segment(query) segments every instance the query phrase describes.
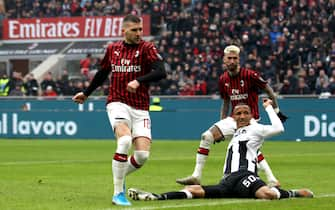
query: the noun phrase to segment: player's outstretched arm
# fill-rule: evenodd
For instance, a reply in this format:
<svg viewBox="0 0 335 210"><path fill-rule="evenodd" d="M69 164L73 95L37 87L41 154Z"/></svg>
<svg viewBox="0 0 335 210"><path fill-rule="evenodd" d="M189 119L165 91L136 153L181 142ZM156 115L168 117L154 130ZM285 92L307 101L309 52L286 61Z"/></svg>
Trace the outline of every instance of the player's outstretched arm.
<svg viewBox="0 0 335 210"><path fill-rule="evenodd" d="M264 90L267 94L270 99L271 99L273 103L273 107L276 113L281 121L284 122L288 119L288 117L280 111L279 106L276 95L275 94L272 88L267 84Z"/></svg>
<svg viewBox="0 0 335 210"><path fill-rule="evenodd" d="M263 106L265 109L270 119L271 123L271 125L267 126L264 135L266 136L270 136L278 134L284 131L284 127L281 121L275 112L272 106L273 101L269 99L264 99L263 102Z"/></svg>

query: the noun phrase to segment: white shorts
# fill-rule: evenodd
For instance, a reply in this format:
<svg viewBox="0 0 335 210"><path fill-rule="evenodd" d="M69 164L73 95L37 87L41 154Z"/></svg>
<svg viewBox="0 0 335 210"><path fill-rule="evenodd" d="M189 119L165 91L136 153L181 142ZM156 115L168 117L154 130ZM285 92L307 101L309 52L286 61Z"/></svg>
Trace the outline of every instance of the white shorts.
<svg viewBox="0 0 335 210"><path fill-rule="evenodd" d="M236 129L236 121L231 117L227 117L215 123L214 125L218 127L223 135L224 135L225 139L231 139ZM251 124L258 123L253 117L250 122Z"/></svg>
<svg viewBox="0 0 335 210"><path fill-rule="evenodd" d="M112 102L106 105L106 107L109 120L114 132L114 127L116 122L122 122L126 123L131 130L132 136L132 138L134 138L142 136L151 139L151 120L148 111L135 109L131 107L126 104L119 102Z"/></svg>

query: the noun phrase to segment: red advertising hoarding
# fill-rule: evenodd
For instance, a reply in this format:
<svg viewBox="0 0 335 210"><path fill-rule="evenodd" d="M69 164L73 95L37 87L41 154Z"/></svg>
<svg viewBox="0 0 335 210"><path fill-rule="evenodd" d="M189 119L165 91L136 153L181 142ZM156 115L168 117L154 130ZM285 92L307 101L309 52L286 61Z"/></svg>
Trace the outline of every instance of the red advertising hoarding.
<svg viewBox="0 0 335 210"><path fill-rule="evenodd" d="M123 20L123 17L119 16L109 16L107 17L69 17L47 18L14 19L5 19L3 22L3 41L19 41L17 40L25 41L46 40L50 41L55 40L74 39L105 39L122 37L122 33L121 28ZM143 36L150 36L150 15L142 15L143 23Z"/></svg>

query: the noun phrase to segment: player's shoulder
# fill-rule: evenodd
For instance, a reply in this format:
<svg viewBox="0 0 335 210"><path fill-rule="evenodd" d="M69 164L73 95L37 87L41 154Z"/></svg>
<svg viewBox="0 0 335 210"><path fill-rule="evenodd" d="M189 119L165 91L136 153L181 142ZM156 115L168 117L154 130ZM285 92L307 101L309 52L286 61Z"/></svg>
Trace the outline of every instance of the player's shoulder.
<svg viewBox="0 0 335 210"><path fill-rule="evenodd" d="M257 71L252 69L246 68L241 68L241 71L242 75L243 75L254 78L258 78L260 77L260 73Z"/></svg>
<svg viewBox="0 0 335 210"><path fill-rule="evenodd" d="M140 46L141 44L144 48L149 49L155 48L155 44L153 42L149 41L142 40L139 44Z"/></svg>
<svg viewBox="0 0 335 210"><path fill-rule="evenodd" d="M259 73L257 71L252 69L243 67L243 69L242 67L240 71L243 72L250 73L248 74Z"/></svg>
<svg viewBox="0 0 335 210"><path fill-rule="evenodd" d="M257 123L252 123L254 124L250 124L248 127L248 130L253 133L255 134L259 134L262 133L264 126L263 124Z"/></svg>
<svg viewBox="0 0 335 210"><path fill-rule="evenodd" d="M224 80L228 78L229 76L228 71L224 71L220 76L219 78L220 80Z"/></svg>
<svg viewBox="0 0 335 210"><path fill-rule="evenodd" d="M107 48L108 49L114 48L115 47L119 47L123 45L123 41L119 40L121 41L117 41L108 43Z"/></svg>

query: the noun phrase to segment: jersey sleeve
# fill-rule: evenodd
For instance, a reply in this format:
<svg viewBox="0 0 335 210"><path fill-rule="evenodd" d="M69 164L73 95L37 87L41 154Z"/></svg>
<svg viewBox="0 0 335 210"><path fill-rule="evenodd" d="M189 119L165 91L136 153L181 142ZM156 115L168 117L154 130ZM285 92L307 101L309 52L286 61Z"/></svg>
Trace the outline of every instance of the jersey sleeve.
<svg viewBox="0 0 335 210"><path fill-rule="evenodd" d="M153 43L149 42L147 42L148 44L146 46L145 52L147 56L146 55L147 62L151 64L156 61L163 61L163 59L161 55L159 53L157 49Z"/></svg>
<svg viewBox="0 0 335 210"><path fill-rule="evenodd" d="M278 134L284 131L284 127L281 121L275 112L272 106L268 106L266 109L266 111L270 119L271 123L271 125L262 125L263 129L262 127L261 135L264 137L270 137Z"/></svg>
<svg viewBox="0 0 335 210"><path fill-rule="evenodd" d="M261 89L264 89L266 87L267 83L268 82L264 80L258 72L254 71L252 71L251 74L252 83Z"/></svg>

